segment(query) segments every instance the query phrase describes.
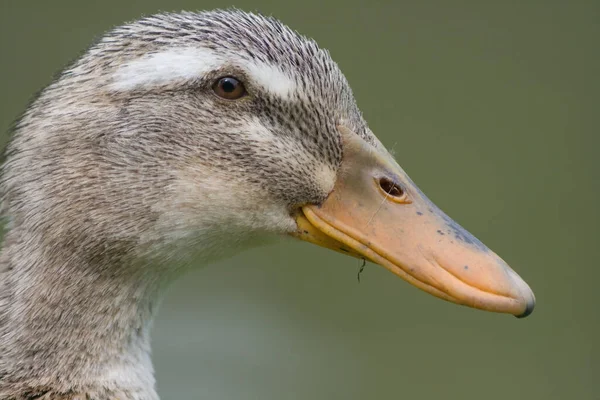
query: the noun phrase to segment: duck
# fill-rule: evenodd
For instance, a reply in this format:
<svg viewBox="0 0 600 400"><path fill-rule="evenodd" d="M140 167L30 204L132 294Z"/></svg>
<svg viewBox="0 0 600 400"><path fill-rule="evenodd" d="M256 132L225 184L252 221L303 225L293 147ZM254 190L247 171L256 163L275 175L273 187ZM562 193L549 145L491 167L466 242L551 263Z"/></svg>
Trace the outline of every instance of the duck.
<svg viewBox="0 0 600 400"><path fill-rule="evenodd" d="M523 317L531 314L536 300L530 287L497 255L440 210L417 187L367 125L355 101L350 85L328 51L270 16L230 9L199 12L160 13L114 28L99 39L37 96L16 124L5 154L1 175L2 214L6 224L0 257L0 399L21 400L29 399L96 400L115 399L158 400L150 352L150 329L165 287L188 270L284 235L378 264L429 294L460 305Z"/></svg>

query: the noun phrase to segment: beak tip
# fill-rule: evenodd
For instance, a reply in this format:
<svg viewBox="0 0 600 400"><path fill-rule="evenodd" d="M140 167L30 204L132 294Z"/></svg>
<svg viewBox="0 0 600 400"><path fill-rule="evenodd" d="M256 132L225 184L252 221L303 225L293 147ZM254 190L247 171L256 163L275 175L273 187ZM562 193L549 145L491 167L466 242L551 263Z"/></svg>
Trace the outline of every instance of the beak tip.
<svg viewBox="0 0 600 400"><path fill-rule="evenodd" d="M535 300L533 297L527 304L525 311L521 314L520 315L516 315L516 317L520 319L528 316L533 312L535 305Z"/></svg>

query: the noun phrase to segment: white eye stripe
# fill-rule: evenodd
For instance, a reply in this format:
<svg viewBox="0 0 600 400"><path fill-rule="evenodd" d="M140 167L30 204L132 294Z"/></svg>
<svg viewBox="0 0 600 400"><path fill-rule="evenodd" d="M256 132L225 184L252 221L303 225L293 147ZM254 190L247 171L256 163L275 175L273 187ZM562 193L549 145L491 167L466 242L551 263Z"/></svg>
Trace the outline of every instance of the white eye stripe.
<svg viewBox="0 0 600 400"><path fill-rule="evenodd" d="M143 56L120 67L114 75L111 89L119 91L125 91L138 88L145 88L195 79L219 67L224 64L224 60L211 50L203 48L177 48Z"/></svg>
<svg viewBox="0 0 600 400"><path fill-rule="evenodd" d="M289 98L297 89L295 81L286 75L279 67L264 63L257 63L251 62L243 64L247 72L254 82L259 85L272 94L282 98Z"/></svg>
<svg viewBox="0 0 600 400"><path fill-rule="evenodd" d="M243 68L255 84L260 86L267 91L282 98L288 98L297 89L295 81L285 74L279 67L261 62L250 61L234 56L225 57L210 49L199 47L187 47L185 48L175 48L156 53L146 55L125 64L119 68L113 76L113 80L110 86L112 90L125 91L140 88L146 88L196 79L229 63Z"/></svg>

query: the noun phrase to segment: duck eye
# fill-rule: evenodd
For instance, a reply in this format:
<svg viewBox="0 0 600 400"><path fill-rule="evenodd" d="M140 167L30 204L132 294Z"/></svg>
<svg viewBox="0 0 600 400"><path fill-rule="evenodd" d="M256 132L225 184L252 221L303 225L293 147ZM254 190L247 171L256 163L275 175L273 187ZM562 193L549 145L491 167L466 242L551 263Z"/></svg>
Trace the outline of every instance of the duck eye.
<svg viewBox="0 0 600 400"><path fill-rule="evenodd" d="M234 100L238 99L242 97L246 94L246 90L242 82L235 78L230 76L226 77L223 77L217 80L213 86L213 90L216 95L224 99L230 100Z"/></svg>

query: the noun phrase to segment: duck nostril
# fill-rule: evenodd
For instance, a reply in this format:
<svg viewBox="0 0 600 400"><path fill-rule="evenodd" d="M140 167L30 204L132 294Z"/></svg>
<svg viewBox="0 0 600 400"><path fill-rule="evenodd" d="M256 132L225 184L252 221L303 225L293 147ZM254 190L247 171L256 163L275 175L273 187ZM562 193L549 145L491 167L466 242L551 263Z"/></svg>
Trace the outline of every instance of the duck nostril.
<svg viewBox="0 0 600 400"><path fill-rule="evenodd" d="M405 195L405 191L401 186L390 179L386 177L379 178L379 184L382 190L389 196L399 198Z"/></svg>

